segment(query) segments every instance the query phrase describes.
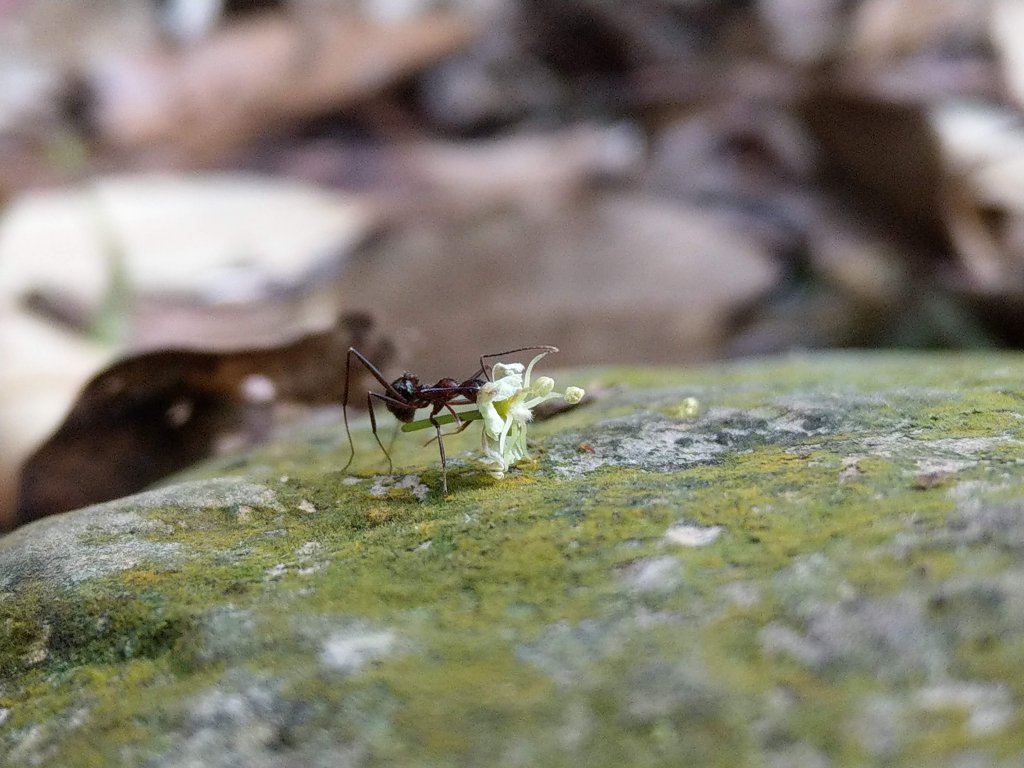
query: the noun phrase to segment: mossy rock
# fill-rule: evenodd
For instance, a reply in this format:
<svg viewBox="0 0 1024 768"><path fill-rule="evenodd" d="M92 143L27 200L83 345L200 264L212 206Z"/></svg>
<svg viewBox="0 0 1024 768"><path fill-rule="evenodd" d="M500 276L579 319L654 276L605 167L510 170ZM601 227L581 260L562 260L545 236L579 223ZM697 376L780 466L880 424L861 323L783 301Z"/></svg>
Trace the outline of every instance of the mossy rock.
<svg viewBox="0 0 1024 768"><path fill-rule="evenodd" d="M864 355L789 358L687 371L601 369L558 377L587 387L594 400L531 427L536 461L497 481L472 466L473 429L449 441L451 494L442 500L435 448L408 434L396 440L394 481L380 477L380 456L366 428L358 431L355 475L341 473L348 449L338 423L321 424L230 464L220 463L162 489L38 522L0 539L0 764L14 766L741 766L1019 766L1024 756L1024 358L1016 355Z"/></svg>

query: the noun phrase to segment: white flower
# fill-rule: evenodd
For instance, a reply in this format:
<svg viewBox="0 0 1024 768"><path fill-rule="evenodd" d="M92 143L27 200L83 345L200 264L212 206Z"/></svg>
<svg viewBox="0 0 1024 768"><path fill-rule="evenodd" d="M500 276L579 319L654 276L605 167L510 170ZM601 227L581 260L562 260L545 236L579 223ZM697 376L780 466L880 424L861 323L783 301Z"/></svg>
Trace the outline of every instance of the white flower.
<svg viewBox="0 0 1024 768"><path fill-rule="evenodd" d="M555 392L553 378L541 376L531 383L531 374L535 364L549 352L545 351L537 356L525 367L520 363L494 364L492 371L494 379L482 385L477 395L476 402L483 421L482 441L483 463L491 468L491 473L496 477L502 477L509 467L527 457L526 424L533 419L532 409L549 399L562 398L572 404L579 403L585 392L577 387L568 387L564 393Z"/></svg>

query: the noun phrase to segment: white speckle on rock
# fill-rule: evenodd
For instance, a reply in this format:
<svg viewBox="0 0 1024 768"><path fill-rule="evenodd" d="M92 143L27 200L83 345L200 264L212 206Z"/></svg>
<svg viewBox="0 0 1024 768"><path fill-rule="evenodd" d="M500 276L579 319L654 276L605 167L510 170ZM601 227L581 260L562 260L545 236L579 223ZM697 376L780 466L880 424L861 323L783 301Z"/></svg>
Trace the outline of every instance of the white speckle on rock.
<svg viewBox="0 0 1024 768"><path fill-rule="evenodd" d="M375 498L381 498L387 495L389 489L409 489L415 498L420 501L425 501L429 493L429 487L422 483L418 475L406 475L395 481L394 476L376 476L368 493Z"/></svg>
<svg viewBox="0 0 1024 768"><path fill-rule="evenodd" d="M976 737L981 737L993 735L1005 729L1014 717L1015 711L1011 695L1006 686L963 682L959 683L946 683L925 688L918 691L914 698L915 704L923 710L930 712L940 712L944 710L961 710L967 714L966 724L969 732Z"/></svg>
<svg viewBox="0 0 1024 768"><path fill-rule="evenodd" d="M244 523L252 522L255 512L255 511L251 506L243 505L237 508L236 517L237 522Z"/></svg>
<svg viewBox="0 0 1024 768"><path fill-rule="evenodd" d="M348 674L354 674L367 664L388 655L396 644L397 638L393 632L387 630L366 632L343 631L332 634L324 643L320 656L321 663L328 668Z"/></svg>
<svg viewBox="0 0 1024 768"><path fill-rule="evenodd" d="M37 765L42 764L48 743L48 731L38 724L34 724L16 742L14 748L7 752L6 757L12 765L18 762L28 765Z"/></svg>
<svg viewBox="0 0 1024 768"><path fill-rule="evenodd" d="M918 461L918 474L922 474L945 475L949 476L954 475L959 471L969 466L972 462L959 462L946 460L944 461Z"/></svg>
<svg viewBox="0 0 1024 768"><path fill-rule="evenodd" d="M861 446L867 454L884 458L892 458L898 456L904 459L914 459L920 464L938 464L957 471L975 466L986 455L993 451L1022 445L1020 440L1004 435L985 437L918 439L911 435L895 432L867 437L860 441Z"/></svg>
<svg viewBox="0 0 1024 768"><path fill-rule="evenodd" d="M286 564L279 563L265 570L265 577L268 579L277 579L284 575L287 570Z"/></svg>
<svg viewBox="0 0 1024 768"><path fill-rule="evenodd" d="M42 632L38 638L32 643L23 657L23 662L29 665L36 665L46 660L49 655L49 642L52 631L52 626L48 623L42 623Z"/></svg>
<svg viewBox="0 0 1024 768"><path fill-rule="evenodd" d="M298 510L305 513L309 514L313 514L317 511L315 506L308 500L302 500L298 505Z"/></svg>
<svg viewBox="0 0 1024 768"><path fill-rule="evenodd" d="M12 711L10 708L0 708L0 726L2 726L9 718Z"/></svg>
<svg viewBox="0 0 1024 768"><path fill-rule="evenodd" d="M722 586L720 591L723 597L734 605L745 608L751 608L757 605L761 599L761 593L757 586L750 582L732 582Z"/></svg>
<svg viewBox="0 0 1024 768"><path fill-rule="evenodd" d="M295 550L296 555L301 558L307 558L311 557L323 547L318 541L308 541Z"/></svg>
<svg viewBox="0 0 1024 768"><path fill-rule="evenodd" d="M672 421L645 420L635 415L612 418L600 423L598 427L614 439L613 443L594 445L600 449L592 453L579 453L579 435L574 435L563 446L553 445L548 448L548 456L554 463L554 471L561 476L571 478L594 471L604 466L628 466L649 469L666 469L707 462L728 451L728 447L710 435L700 431L691 423L682 424Z"/></svg>
<svg viewBox="0 0 1024 768"><path fill-rule="evenodd" d="M184 720L178 728L162 735L166 750L145 763L152 768L235 768L273 768L277 766L335 766L348 768L363 765L365 748L358 744L351 744L337 737L337 731L330 732L326 747L320 738L284 743L283 736L310 727L309 707L292 696L283 694L284 680L259 676L243 668L230 669L210 690L188 702Z"/></svg>
<svg viewBox="0 0 1024 768"><path fill-rule="evenodd" d="M839 476L839 483L844 484L863 476L864 472L860 467L860 462L863 456L850 456L842 458L841 467L842 467Z"/></svg>
<svg viewBox="0 0 1024 768"><path fill-rule="evenodd" d="M111 509L146 510L173 507L185 512L195 509L238 508L245 506L261 509L269 509L280 512L285 511L271 488L236 478L225 477L186 482L137 494L93 507L88 509Z"/></svg>
<svg viewBox="0 0 1024 768"><path fill-rule="evenodd" d="M722 532L722 526L700 526L683 523L676 523L669 527L665 534L665 538L671 543L681 546L692 547L706 546L714 542Z"/></svg>
<svg viewBox="0 0 1024 768"><path fill-rule="evenodd" d="M666 592L674 590L681 584L680 563L675 557L669 556L639 560L625 569L625 580L628 587L634 592Z"/></svg>
<svg viewBox="0 0 1024 768"><path fill-rule="evenodd" d="M413 476L417 482L408 486L419 502L424 502L429 494L429 487L423 483L419 483L419 477Z"/></svg>
<svg viewBox="0 0 1024 768"><path fill-rule="evenodd" d="M342 479L342 484L348 486L355 485L363 481L361 478L349 476Z"/></svg>
<svg viewBox="0 0 1024 768"><path fill-rule="evenodd" d="M294 550L300 566L296 572L303 576L312 574L322 569L327 565L327 561L318 561L314 558L323 548L321 543L317 541L309 541Z"/></svg>
<svg viewBox="0 0 1024 768"><path fill-rule="evenodd" d="M827 756L806 743L799 742L785 746L767 753L767 768L828 768L833 764Z"/></svg>
<svg viewBox="0 0 1024 768"><path fill-rule="evenodd" d="M762 629L759 634L759 639L762 650L770 655L789 655L803 663L809 666L821 666L827 659L827 650L814 640L806 637L794 629L780 622L771 622Z"/></svg>
<svg viewBox="0 0 1024 768"><path fill-rule="evenodd" d="M122 509L123 500L110 503L38 520L0 538L0 591L11 589L23 578L37 579L47 583L67 585L79 583L114 572L129 570L143 563L173 563L181 554L182 546L175 542L155 542L147 539L146 534L164 534L172 529L160 521L146 519L132 511Z"/></svg>

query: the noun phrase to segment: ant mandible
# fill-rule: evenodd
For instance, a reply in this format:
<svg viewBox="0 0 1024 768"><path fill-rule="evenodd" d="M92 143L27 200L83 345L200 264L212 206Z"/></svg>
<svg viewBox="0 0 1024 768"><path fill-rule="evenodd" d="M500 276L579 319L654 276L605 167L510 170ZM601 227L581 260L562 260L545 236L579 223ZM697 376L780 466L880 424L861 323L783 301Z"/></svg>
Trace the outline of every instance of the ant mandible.
<svg viewBox="0 0 1024 768"><path fill-rule="evenodd" d="M491 378L485 360L528 351L559 352L556 347L544 345L526 347L480 356L480 368L470 377L460 382L451 378L442 378L433 385L421 385L417 376L407 371L389 384L379 369L354 347L349 348L346 361L346 378L343 396L343 415L346 433L350 448L350 458L341 471L346 471L354 459L355 450L350 431L347 413L353 356L378 381L385 392L367 392L367 403L373 435L388 461L389 474L394 471L391 457L379 437L373 403L375 399L382 402L390 413L402 423L413 423L417 409L430 408L429 420L435 428L441 462L443 495L448 495L446 457L441 426L436 417L442 410L448 410L458 428L449 434L458 434L470 424L462 420L453 406L471 405L475 403L481 386Z"/></svg>

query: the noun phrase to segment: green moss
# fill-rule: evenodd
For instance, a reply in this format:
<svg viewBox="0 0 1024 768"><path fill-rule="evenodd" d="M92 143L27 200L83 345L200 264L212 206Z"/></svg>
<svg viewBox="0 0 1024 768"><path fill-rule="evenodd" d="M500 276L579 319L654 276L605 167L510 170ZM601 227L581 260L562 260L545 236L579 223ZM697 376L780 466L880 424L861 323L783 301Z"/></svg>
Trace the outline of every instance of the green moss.
<svg viewBox="0 0 1024 768"><path fill-rule="evenodd" d="M872 604L914 595L925 605L921 628L946 649L952 678L1010 685L1019 703L1023 652L1006 611L956 587L965 578L987 580L1015 566L1015 554L980 540L945 546L941 540L964 483L983 483L991 499L1021 498L1023 446L1003 439L1021 432L1016 385L1024 366L1017 358L838 358L742 364L691 372L592 370L571 377L595 391L621 385L620 394L534 426L541 449L536 465L499 483L458 458L476 443L470 433L449 440L451 498L439 499L436 449L402 434L393 453L396 471L415 471L432 490L425 502L396 487L379 499L368 492L380 453L367 429L356 430L356 483L337 471L348 456L343 437L325 431L257 451L235 469L273 488L279 508L159 509L146 514L167 524L144 535L154 542L178 542L185 554L172 568L145 563L66 593L43 584L24 584L0 604L0 671L8 682L0 700L13 714L0 731L0 748L12 746L32 723L66 721L74 711L87 711L88 728L57 730L49 760L61 765L140 764L188 718L189 697L217 683L233 665L281 682L285 702L316 702L282 742L288 750L332 732L365 749L368 764L758 765L762 751L798 744L823 752L836 764L868 764L874 759L855 726L875 696L899 702L913 731L885 759L893 766L916 765L973 749L999 756L1023 747L1020 709L1013 711L1013 725L988 736L970 732L963 711L924 712L912 706L913 692L926 682L921 671L871 670L841 654L819 664L764 648L765 628L780 624L805 634L822 606ZM557 440L598 443L609 420L629 417L642 408L678 429L700 424L671 411L689 393L701 399L705 420L717 413L760 413L722 454L668 472L609 465L570 479L554 474L557 459L542 450ZM317 655L330 632L352 625L389 628L402 648L353 676L324 672ZM991 438L946 484L920 489L913 484L935 440ZM666 555L676 559L678 586L664 589L630 587L629 570ZM664 531L678 521L723 529L714 545L689 549L667 545ZM230 637L236 648L210 642L209 618L220 610L252 622ZM770 421L797 413L804 428L771 434ZM801 414L793 403L818 397L821 408ZM745 429L740 420L699 429Z"/></svg>

